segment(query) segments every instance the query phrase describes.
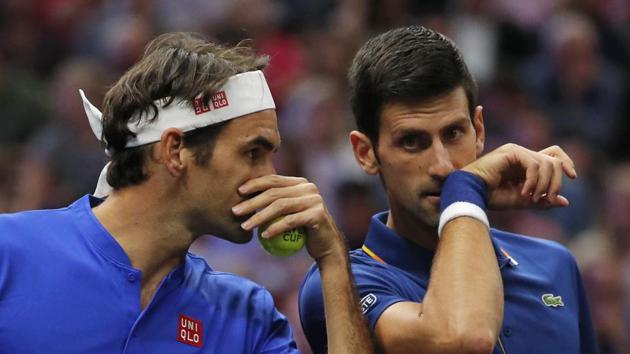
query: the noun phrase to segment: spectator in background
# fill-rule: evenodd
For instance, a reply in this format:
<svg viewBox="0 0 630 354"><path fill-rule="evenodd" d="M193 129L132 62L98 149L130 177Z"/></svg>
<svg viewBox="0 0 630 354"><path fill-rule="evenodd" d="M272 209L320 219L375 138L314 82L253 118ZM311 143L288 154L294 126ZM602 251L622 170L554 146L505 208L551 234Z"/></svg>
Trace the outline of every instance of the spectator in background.
<svg viewBox="0 0 630 354"><path fill-rule="evenodd" d="M366 233L369 228L370 218L377 212L385 207L384 202L378 203L374 194L370 192L371 186L362 181L351 180L347 180L336 186L336 199L338 202L338 214L339 225L347 240L350 249L356 249L361 247L365 238Z"/></svg>
<svg viewBox="0 0 630 354"><path fill-rule="evenodd" d="M552 131L554 137L564 137L571 136L583 140L593 148L609 151L611 144L610 138L619 127L624 107L625 78L619 70L601 55L597 34L593 25L587 17L573 12L565 12L554 15L544 28L543 36L546 40L547 57L537 59L528 65L525 70L526 80L531 94L541 106L548 117L551 117Z"/></svg>
<svg viewBox="0 0 630 354"><path fill-rule="evenodd" d="M9 149L16 148L30 138L32 132L50 120L49 113L49 102L47 98L47 91L44 83L30 72L9 62L7 57L0 53L0 124L0 149Z"/></svg>
<svg viewBox="0 0 630 354"><path fill-rule="evenodd" d="M85 124L85 113L81 103L77 98L77 88L84 88L89 94L98 99L103 97L105 86L112 81L108 69L98 62L89 60L72 60L64 63L55 73L50 89L52 113L48 123L37 127L32 137L25 145L23 160L18 166L16 197L12 209L17 210L59 207L60 202L69 203L93 189L104 160L102 147L95 141L89 125Z"/></svg>
<svg viewBox="0 0 630 354"><path fill-rule="evenodd" d="M575 241L571 243L571 247L584 274L585 284L592 306L593 320L601 350L600 354L615 354L630 353L630 166L629 161L611 169L603 184L603 190L601 194L601 203L594 203L604 207L595 209L598 213L600 223L591 229L580 234Z"/></svg>

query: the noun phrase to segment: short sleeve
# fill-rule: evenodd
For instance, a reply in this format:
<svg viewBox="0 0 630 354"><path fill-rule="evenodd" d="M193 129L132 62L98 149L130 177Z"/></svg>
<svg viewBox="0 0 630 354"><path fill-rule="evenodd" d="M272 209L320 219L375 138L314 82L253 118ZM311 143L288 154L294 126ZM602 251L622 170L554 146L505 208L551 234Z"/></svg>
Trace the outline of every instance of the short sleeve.
<svg viewBox="0 0 630 354"><path fill-rule="evenodd" d="M403 290L399 288L399 284L386 276L386 272L377 272L365 267L355 267L358 269L353 270L357 291L359 296L361 309L368 322L369 330L373 331L378 320L384 311L393 304L404 301L415 301L405 295Z"/></svg>
<svg viewBox="0 0 630 354"><path fill-rule="evenodd" d="M395 303L403 301L414 301L407 297L397 284L380 269L377 274L371 265L352 263L352 271L363 313L367 320L371 332L381 315L388 307ZM313 352L317 354L323 354L327 352L327 340L325 316L320 274L317 266L312 266L305 278L300 289L299 300L299 310L302 327Z"/></svg>

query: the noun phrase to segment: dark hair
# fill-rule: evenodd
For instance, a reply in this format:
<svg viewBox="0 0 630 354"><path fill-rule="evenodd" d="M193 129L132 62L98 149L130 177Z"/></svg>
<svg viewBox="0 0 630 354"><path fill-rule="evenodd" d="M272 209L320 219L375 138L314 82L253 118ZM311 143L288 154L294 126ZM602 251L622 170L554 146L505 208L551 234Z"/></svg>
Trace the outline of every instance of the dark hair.
<svg viewBox="0 0 630 354"><path fill-rule="evenodd" d="M414 101L437 97L447 93L460 86L464 87L472 119L477 97L477 87L460 53L453 42L442 34L421 26L410 26L391 30L368 40L360 49L354 58L348 75L350 90L350 101L358 129L369 137L374 144L378 143L380 115L384 106L389 103Z"/></svg>
<svg viewBox="0 0 630 354"><path fill-rule="evenodd" d="M141 117L150 117L149 122L157 118L157 107L154 102L159 99L166 99L166 106L177 100L190 103L201 93L206 105L211 96L219 90L231 76L244 72L263 69L269 61L268 56L258 56L246 42L242 42L233 47L226 47L207 41L198 34L177 32L160 35L149 43L142 58L126 72L106 94L103 106L103 143L108 151L112 153L110 166L108 170L107 181L113 188L118 188L141 183L148 178L144 166L152 144L125 149L126 142L136 135L128 128L128 124ZM216 124L186 133L184 137L184 145L192 149L197 163L204 164L211 158L215 138L225 124Z"/></svg>

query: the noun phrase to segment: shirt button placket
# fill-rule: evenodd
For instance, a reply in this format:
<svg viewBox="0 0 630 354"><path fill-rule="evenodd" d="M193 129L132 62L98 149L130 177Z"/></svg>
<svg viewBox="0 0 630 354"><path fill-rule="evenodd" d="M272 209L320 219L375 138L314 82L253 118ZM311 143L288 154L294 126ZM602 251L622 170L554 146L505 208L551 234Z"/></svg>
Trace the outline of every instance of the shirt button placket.
<svg viewBox="0 0 630 354"><path fill-rule="evenodd" d="M135 273L131 272L127 274L127 279L130 283L134 283L137 279L137 277Z"/></svg>

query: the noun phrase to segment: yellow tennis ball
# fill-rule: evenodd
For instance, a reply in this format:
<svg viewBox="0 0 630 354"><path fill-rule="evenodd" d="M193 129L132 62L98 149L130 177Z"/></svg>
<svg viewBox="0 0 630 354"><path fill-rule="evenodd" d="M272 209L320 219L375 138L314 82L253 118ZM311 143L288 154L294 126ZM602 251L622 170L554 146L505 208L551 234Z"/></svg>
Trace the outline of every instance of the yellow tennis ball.
<svg viewBox="0 0 630 354"><path fill-rule="evenodd" d="M262 232L267 229L269 225L280 220L281 217L274 220L269 224L261 226L258 231L258 239L263 248L270 254L276 256L288 256L294 254L304 247L306 240L306 236L304 232L301 228L298 228L287 231L268 239L261 236Z"/></svg>

